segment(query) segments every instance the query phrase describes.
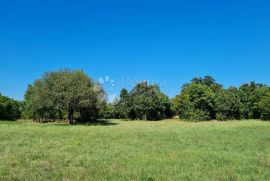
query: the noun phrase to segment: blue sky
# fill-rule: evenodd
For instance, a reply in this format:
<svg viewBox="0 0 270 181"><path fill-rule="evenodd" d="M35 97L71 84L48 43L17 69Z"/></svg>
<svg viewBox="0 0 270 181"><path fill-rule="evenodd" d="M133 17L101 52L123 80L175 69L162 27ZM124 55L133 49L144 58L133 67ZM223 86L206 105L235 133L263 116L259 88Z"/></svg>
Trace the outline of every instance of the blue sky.
<svg viewBox="0 0 270 181"><path fill-rule="evenodd" d="M27 86L46 71L64 68L77 69L82 69L94 79L101 77L110 76L115 85L112 90L108 90L109 94L118 92L123 87L131 88L134 82L142 80L158 81L161 85L161 89L172 98L180 91L180 86L196 76L213 75L217 81L227 86L238 86L242 83L252 80L264 83L270 84L270 0L220 0L158 1L137 0L85 1L50 0L42 1L19 1L11 0L0 2L0 92L11 97L22 100ZM107 82L105 86L106 90L111 85Z"/></svg>

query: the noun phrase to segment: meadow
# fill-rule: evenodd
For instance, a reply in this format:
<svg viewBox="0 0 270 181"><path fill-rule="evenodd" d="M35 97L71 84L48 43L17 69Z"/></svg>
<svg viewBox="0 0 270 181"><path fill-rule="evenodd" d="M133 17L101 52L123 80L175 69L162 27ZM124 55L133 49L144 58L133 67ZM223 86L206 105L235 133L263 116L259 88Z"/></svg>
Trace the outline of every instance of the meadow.
<svg viewBox="0 0 270 181"><path fill-rule="evenodd" d="M39 124L28 121L0 121L0 180L51 180L124 180L143 180L147 181L160 180L247 180L270 180L270 122L257 121L257 120L235 121L186 122L175 119L159 121L140 121L108 120L87 125L67 125L60 123Z"/></svg>

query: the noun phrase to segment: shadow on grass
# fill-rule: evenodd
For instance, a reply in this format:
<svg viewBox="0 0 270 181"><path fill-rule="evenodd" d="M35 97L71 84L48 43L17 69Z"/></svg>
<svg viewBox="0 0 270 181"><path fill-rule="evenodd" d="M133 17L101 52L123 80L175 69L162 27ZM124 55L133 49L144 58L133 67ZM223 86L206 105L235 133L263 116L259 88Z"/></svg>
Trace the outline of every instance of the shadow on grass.
<svg viewBox="0 0 270 181"><path fill-rule="evenodd" d="M78 122L73 125L78 125L93 126L114 126L120 124L118 123L113 122L110 120L90 120L92 121L84 122Z"/></svg>
<svg viewBox="0 0 270 181"><path fill-rule="evenodd" d="M77 121L77 122L73 124L69 124L62 122L53 123L49 123L50 126L115 126L120 124L118 123L113 122L110 120L93 120L89 121L85 121L83 122Z"/></svg>

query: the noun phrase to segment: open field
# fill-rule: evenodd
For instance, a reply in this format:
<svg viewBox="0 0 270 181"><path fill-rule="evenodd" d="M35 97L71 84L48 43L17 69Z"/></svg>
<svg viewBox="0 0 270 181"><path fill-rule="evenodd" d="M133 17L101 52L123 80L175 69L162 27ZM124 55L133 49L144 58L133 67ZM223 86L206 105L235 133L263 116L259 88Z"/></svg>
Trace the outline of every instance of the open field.
<svg viewBox="0 0 270 181"><path fill-rule="evenodd" d="M7 122L0 122L0 180L108 180L192 180L196 181L201 180L270 180L270 122L254 121L201 122L197 123L185 122L174 120L167 120L155 122L111 120L100 124L70 126L61 124L35 124L29 121Z"/></svg>

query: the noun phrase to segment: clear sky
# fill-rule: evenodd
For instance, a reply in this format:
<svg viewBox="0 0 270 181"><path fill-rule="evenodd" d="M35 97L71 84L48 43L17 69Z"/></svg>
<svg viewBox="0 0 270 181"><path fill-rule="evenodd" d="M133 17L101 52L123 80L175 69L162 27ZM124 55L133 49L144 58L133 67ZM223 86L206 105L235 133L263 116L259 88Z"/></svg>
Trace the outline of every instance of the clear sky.
<svg viewBox="0 0 270 181"><path fill-rule="evenodd" d="M33 0L11 0L5 1L1 0L0 5L0 92L11 97L22 100L27 86L46 71L55 70L62 68L81 69L96 80L100 77L109 76L114 79L114 83L104 83L109 94L116 93L123 87L131 88L135 81L148 80L154 83L158 81L163 91L171 97L177 94L180 90L180 86L196 76L212 75L219 82L227 86L238 86L242 83L254 80L263 83L270 84L270 0L182 0L174 1L166 0L162 1L134 0L86 1L50 0L43 1Z"/></svg>

